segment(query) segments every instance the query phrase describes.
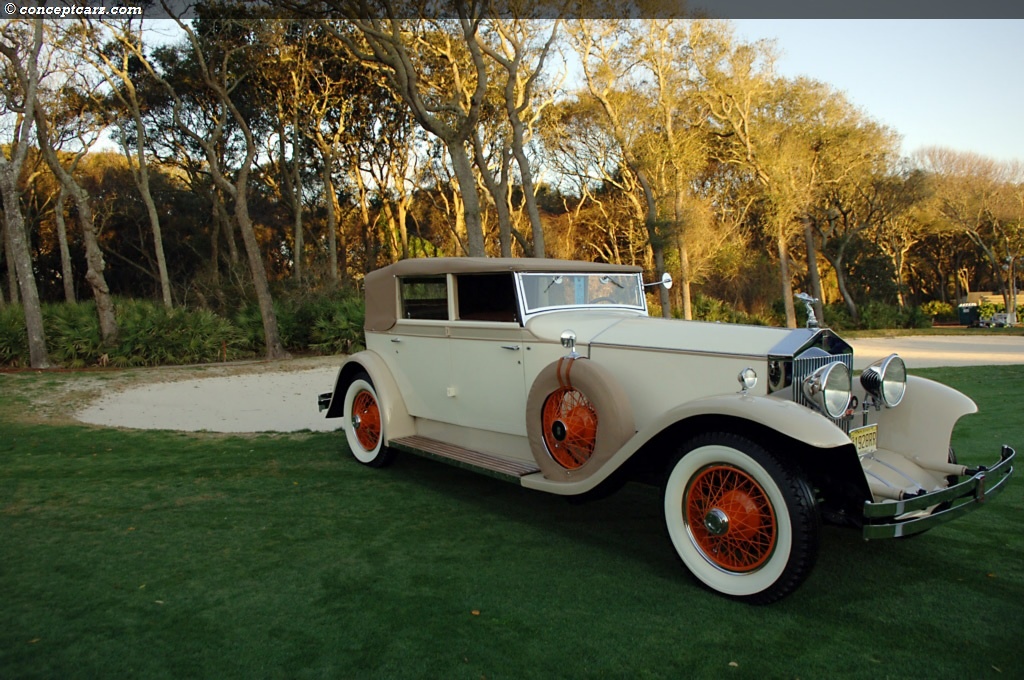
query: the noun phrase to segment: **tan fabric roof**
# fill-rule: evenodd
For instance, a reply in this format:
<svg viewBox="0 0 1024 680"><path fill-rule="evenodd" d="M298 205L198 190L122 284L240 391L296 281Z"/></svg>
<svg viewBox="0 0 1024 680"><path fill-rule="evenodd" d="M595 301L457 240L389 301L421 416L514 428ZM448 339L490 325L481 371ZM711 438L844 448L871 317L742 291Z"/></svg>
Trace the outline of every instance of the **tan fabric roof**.
<svg viewBox="0 0 1024 680"><path fill-rule="evenodd" d="M587 272L632 273L642 272L642 268L638 266L536 258L416 258L403 260L367 274L364 280L366 308L364 329L368 331L384 331L390 329L396 322L398 299L398 278L421 275L509 272Z"/></svg>

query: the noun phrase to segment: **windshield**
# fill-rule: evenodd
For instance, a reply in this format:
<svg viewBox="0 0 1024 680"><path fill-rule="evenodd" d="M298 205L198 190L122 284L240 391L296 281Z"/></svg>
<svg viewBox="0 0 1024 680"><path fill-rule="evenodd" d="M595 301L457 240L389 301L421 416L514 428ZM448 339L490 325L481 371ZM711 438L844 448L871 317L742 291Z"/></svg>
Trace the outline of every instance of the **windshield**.
<svg viewBox="0 0 1024 680"><path fill-rule="evenodd" d="M520 277L527 313L568 307L601 306L618 306L646 311L643 289L639 274L588 274L522 273Z"/></svg>

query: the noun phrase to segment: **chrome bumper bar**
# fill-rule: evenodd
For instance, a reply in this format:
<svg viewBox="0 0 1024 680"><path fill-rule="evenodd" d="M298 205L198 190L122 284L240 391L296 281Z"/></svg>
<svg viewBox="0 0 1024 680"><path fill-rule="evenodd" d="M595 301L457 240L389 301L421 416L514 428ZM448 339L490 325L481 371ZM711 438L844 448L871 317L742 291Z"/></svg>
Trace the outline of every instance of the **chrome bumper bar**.
<svg viewBox="0 0 1024 680"><path fill-rule="evenodd" d="M1014 448L1003 445L999 462L988 468L983 466L966 471L970 478L944 489L897 501L865 502L863 535L865 539L895 538L919 533L956 518L978 508L983 503L1003 490L1013 473L1012 461L1015 455ZM926 510L935 506L940 506L928 515L901 519L905 515Z"/></svg>

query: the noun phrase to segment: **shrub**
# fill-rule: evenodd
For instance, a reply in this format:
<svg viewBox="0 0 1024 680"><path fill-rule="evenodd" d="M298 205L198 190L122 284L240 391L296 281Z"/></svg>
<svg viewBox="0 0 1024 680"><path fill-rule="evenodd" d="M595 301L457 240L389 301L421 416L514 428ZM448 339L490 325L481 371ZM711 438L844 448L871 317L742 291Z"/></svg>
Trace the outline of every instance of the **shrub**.
<svg viewBox="0 0 1024 680"><path fill-rule="evenodd" d="M5 365L18 367L28 363L28 341L23 309L20 305L11 305L0 308L0 365Z"/></svg>
<svg viewBox="0 0 1024 680"><path fill-rule="evenodd" d="M363 301L353 298L338 300L332 307L327 309L314 321L309 348L321 354L346 354L362 350L365 346L363 327L365 316L365 307Z"/></svg>
<svg viewBox="0 0 1024 680"><path fill-rule="evenodd" d="M957 310L951 304L936 300L932 300L924 304L920 307L922 313L933 318L937 321L957 321Z"/></svg>
<svg viewBox="0 0 1024 680"><path fill-rule="evenodd" d="M692 312L694 320L755 325L768 325L763 317L755 315L751 315L735 309L730 306L724 301L697 293L692 300Z"/></svg>
<svg viewBox="0 0 1024 680"><path fill-rule="evenodd" d="M53 304L45 305L43 311L47 344L51 361L70 368L80 368L90 365L95 365L105 353L102 344L98 315L93 301L85 302Z"/></svg>
<svg viewBox="0 0 1024 680"><path fill-rule="evenodd" d="M117 303L119 331L117 345L109 352L111 364L122 366L204 363L241 358L249 353L240 331L227 320L208 310L191 310L184 308L169 309L160 304L143 300L124 300Z"/></svg>
<svg viewBox="0 0 1024 680"><path fill-rule="evenodd" d="M314 351L320 353L348 353L364 346L362 325L365 313L363 300L347 292L337 291L326 293L283 296L275 300L274 307L283 346L290 351ZM234 315L234 322L240 332L244 346L255 352L263 351L265 345L262 318L258 305L251 303L242 308Z"/></svg>

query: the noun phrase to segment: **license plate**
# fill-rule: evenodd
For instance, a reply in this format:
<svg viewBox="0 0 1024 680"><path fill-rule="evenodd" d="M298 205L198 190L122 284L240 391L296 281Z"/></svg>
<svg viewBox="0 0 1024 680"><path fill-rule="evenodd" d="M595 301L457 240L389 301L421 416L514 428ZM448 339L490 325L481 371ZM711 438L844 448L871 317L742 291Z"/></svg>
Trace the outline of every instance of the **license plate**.
<svg viewBox="0 0 1024 680"><path fill-rule="evenodd" d="M873 452L877 450L877 424L874 424L852 430L849 435L851 440L855 445L858 454L863 454Z"/></svg>

